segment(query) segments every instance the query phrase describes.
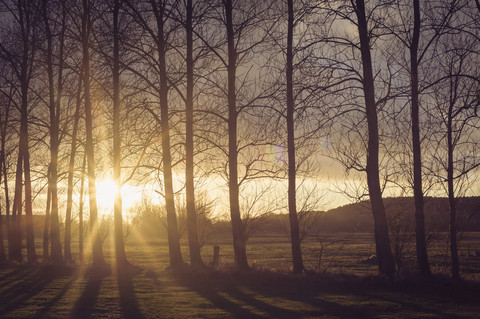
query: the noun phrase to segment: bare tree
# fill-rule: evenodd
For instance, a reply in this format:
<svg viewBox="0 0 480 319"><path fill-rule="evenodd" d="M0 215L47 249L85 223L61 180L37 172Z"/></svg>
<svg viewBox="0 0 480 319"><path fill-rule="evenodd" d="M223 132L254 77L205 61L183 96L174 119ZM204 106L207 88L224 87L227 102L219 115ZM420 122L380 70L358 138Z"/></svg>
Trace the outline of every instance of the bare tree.
<svg viewBox="0 0 480 319"><path fill-rule="evenodd" d="M46 51L46 62L48 78L49 98L48 104L50 113L50 147L49 184L49 191L51 194L51 210L50 214L51 230L50 240L51 246L51 258L54 263L62 263L63 261L60 237L58 210L58 163L59 135L61 100L63 85L63 55L64 45L63 36L65 28L66 15L65 8L65 3L62 4L62 13L63 17L62 24L62 29L60 32L59 51L58 55L59 59L58 68L58 86L54 85L54 67L53 54L54 36L52 32L48 13L50 12L49 4L49 0L43 0L42 5L42 12L44 23L47 46Z"/></svg>
<svg viewBox="0 0 480 319"><path fill-rule="evenodd" d="M420 13L420 7L419 0L413 0L414 16L414 25L412 42L410 48L411 82L411 108L412 130L413 158L414 183L415 211L415 224L417 259L419 268L421 275L426 277L431 275L428 259L425 240L425 225L423 195L422 170L421 148L420 141L419 112L419 99L418 68L419 61L418 56L418 50L421 24Z"/></svg>
<svg viewBox="0 0 480 319"><path fill-rule="evenodd" d="M68 263L72 262L71 243L71 225L72 217L73 195L73 184L75 165L75 160L77 153L77 137L79 128L80 112L82 99L81 98L83 75L83 67L80 67L80 72L78 80L78 85L76 95L76 104L74 116L74 121L72 131L72 137L70 153L69 164L67 187L67 203L65 221L65 238L64 242L65 256L65 262ZM83 192L83 179L81 187ZM82 228L83 226L83 220L82 222Z"/></svg>
<svg viewBox="0 0 480 319"><path fill-rule="evenodd" d="M235 46L235 32L233 22L233 9L232 0L224 0L225 19L226 33L227 31L228 55L227 69L228 75L228 139L229 191L230 211L232 227L235 262L238 267L242 269L249 269L246 252L246 244L243 234L243 226L240 213L239 194L237 163L238 159L237 138L237 120L238 114L236 102L236 78L237 54Z"/></svg>
<svg viewBox="0 0 480 319"><path fill-rule="evenodd" d="M114 0L113 17L113 41L114 45L113 50L113 151L114 173L114 180L118 188L114 202L114 230L115 252L117 268L128 265L124 246L122 208L121 182L121 149L120 126L120 74L119 39L120 35L119 28L119 21L120 1L118 0Z"/></svg>
<svg viewBox="0 0 480 319"><path fill-rule="evenodd" d="M164 193L167 211L169 252L170 256L170 263L172 267L177 267L183 263L180 246L174 195L172 168L175 164L172 158L173 145L171 139L171 133L176 131L171 129L170 116L169 92L172 81L168 72L167 53L172 45L168 40L176 27L172 18L175 7L178 3L166 0L158 2L153 0L137 3L126 2L133 19L143 31L147 32L136 40L146 44L141 50L135 45L130 45L130 51L143 57L142 62L146 63L149 67L151 77L133 68L129 68L147 87L145 91L151 94L157 101L144 100L143 106L155 120L155 124L160 125L161 137L161 166L163 170L162 186ZM156 104L160 108L154 108L149 105Z"/></svg>
<svg viewBox="0 0 480 319"><path fill-rule="evenodd" d="M85 111L86 133L86 143L85 150L87 158L88 170L88 186L90 217L90 233L92 246L93 262L94 266L101 266L105 263L103 253L101 240L98 233L98 215L96 195L96 187L95 182L96 178L95 167L96 166L94 154L93 139L92 110L90 87L90 54L89 49L91 28L90 13L92 3L87 0L83 0L82 31L81 33L83 60L82 64L83 68L83 79L84 97Z"/></svg>
<svg viewBox="0 0 480 319"><path fill-rule="evenodd" d="M375 99L375 88L370 47L370 38L365 10L365 4L363 0L357 0L354 5L354 8L357 19L357 25L359 34L363 73L363 87L368 128L367 162L366 167L368 186L374 220L376 251L378 260L379 272L390 278L395 277L395 267L391 251L388 230L388 226L382 196L379 173L379 141L378 126L377 103Z"/></svg>
<svg viewBox="0 0 480 319"><path fill-rule="evenodd" d="M83 162L81 168L80 188L79 203L79 211L78 215L79 231L79 240L78 238L79 244L79 257L80 263L84 263L84 220L83 216L84 200L84 182L85 178L86 160L86 152L84 152L83 158Z"/></svg>
<svg viewBox="0 0 480 319"><path fill-rule="evenodd" d="M294 273L301 273L303 270L303 261L301 249L300 234L296 203L296 172L295 149L295 140L294 117L295 109L293 87L293 41L295 24L294 7L293 0L288 0L288 22L287 37L286 66L287 105L287 115L288 157L288 203L292 250L293 268Z"/></svg>
<svg viewBox="0 0 480 319"><path fill-rule="evenodd" d="M3 225L5 221L4 221L2 213L2 207L0 204L0 263L4 263L7 260L5 252L4 242ZM2 180L2 176L3 178L7 179L7 175L3 177L3 175L0 171L0 184Z"/></svg>
<svg viewBox="0 0 480 319"><path fill-rule="evenodd" d="M270 2L257 2L251 3L226 0L217 3L212 9L212 15L207 19L207 23L211 23L224 32L220 33L206 33L199 37L216 57L217 70L226 70L223 74L219 72L211 73L208 80L219 98L218 105L204 112L215 117L216 127L207 134L215 136L208 140L228 159L219 165L217 172L222 176L226 176L229 196L229 206L232 229L235 265L240 269L249 269L246 252L246 241L243 236L245 232L239 196L241 184L253 178L266 177L265 171L261 169L262 156L254 149L266 144L266 133L263 126L260 131L253 130L257 116L249 116L248 109L253 111L268 92L255 93L254 81L249 81L250 71L254 67L249 65L252 57L256 51L265 40L270 27L265 13L270 9ZM245 118L250 119L249 127L242 125ZM267 23L264 29L256 28L263 22ZM224 136L219 129L224 125L225 129Z"/></svg>
<svg viewBox="0 0 480 319"><path fill-rule="evenodd" d="M8 182L7 155L7 137L8 127L11 105L10 95L7 95L6 99L7 99L6 103L0 112L0 169L1 173L0 174L3 178L3 189L5 206L5 219L2 219L1 228L5 223L7 231L7 237L10 241L9 237L11 233L10 226L10 206L9 187ZM2 230L2 236L0 240L2 240L1 247L2 245L3 252L2 256L0 256L2 260L6 260L7 257L2 257L5 253L3 242L3 228Z"/></svg>
<svg viewBox="0 0 480 319"><path fill-rule="evenodd" d="M427 277L431 275L425 241L424 190L425 185L423 167L426 161L422 153L422 132L426 135L426 123L422 123L420 118L422 79L422 72L429 72L428 65L432 47L445 32L459 6L457 1L446 2L445 4L433 6L426 2L422 8L419 1L414 0L413 4L409 1L392 3L392 13L388 15L389 19L379 19L379 23L386 29L388 34L393 35L399 42L394 50L398 51L398 45L404 45L409 51L409 68L405 66L409 73L410 87L408 96L411 106L410 110L411 138L411 155L409 159L413 164L413 190L415 201L415 224L417 259L418 267L421 275ZM423 64L427 67L421 68ZM413 27L411 22L413 19Z"/></svg>
<svg viewBox="0 0 480 319"><path fill-rule="evenodd" d="M186 137L185 146L185 153L186 166L185 171L186 177L185 181L187 220L190 255L191 265L198 266L204 265L200 253L200 246L197 223L197 215L195 201L194 168L194 133L193 129L194 111L193 105L194 99L194 70L193 47L193 16L194 8L192 0L187 0L186 11L186 19L185 23L187 47L186 48L186 64L187 69L186 74L186 95L185 99L186 115L186 128L185 133Z"/></svg>
<svg viewBox="0 0 480 319"><path fill-rule="evenodd" d="M2 6L6 9L6 13L14 22L12 26L19 29L15 29L9 30L19 38L10 41L15 41L18 39L19 43L15 43L4 42L0 44L0 50L3 57L9 61L15 77L18 79L20 102L17 104L20 111L19 148L16 172L15 193L12 215L12 236L9 237L9 259L22 262L20 218L23 207L22 193L23 189L23 176L25 187L25 203L27 251L27 257L29 262L36 262L37 258L35 250L33 228L32 205L32 190L30 164L29 139L29 114L31 110L29 106L30 84L33 76L34 64L34 59L36 51L36 27L35 22L37 12L34 7L33 3L22 1L16 1L8 2L2 1ZM12 46L7 47L8 43Z"/></svg>
<svg viewBox="0 0 480 319"><path fill-rule="evenodd" d="M448 197L450 218L449 232L451 261L451 272L452 278L458 280L460 276L460 269L458 253L457 230L457 198L469 188L466 183L472 172L480 166L480 160L474 149L478 147L478 141L475 135L479 127L477 113L480 105L478 97L480 82L477 76L479 65L475 61L478 57L478 42L468 37L460 37L454 32L439 42L437 49L445 54L437 55L436 68L439 73L437 81L433 82L430 92L433 96L435 113L431 112L433 119L438 116L436 123L440 129L436 135L432 136L441 147L437 148L435 154L439 165L437 175L444 186Z"/></svg>
<svg viewBox="0 0 480 319"><path fill-rule="evenodd" d="M49 189L48 190L49 176L49 172L47 169L47 195L46 202L45 217L43 235L43 262L46 262L49 258L49 254L50 234L50 223L51 201L51 193Z"/></svg>

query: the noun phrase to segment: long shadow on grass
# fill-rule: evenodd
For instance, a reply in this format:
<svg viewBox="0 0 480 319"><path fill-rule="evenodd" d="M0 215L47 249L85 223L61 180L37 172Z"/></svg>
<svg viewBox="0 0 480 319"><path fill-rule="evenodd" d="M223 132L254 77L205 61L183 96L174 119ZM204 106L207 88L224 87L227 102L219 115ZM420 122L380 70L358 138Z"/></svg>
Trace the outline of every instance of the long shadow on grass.
<svg viewBox="0 0 480 319"><path fill-rule="evenodd" d="M355 304L342 304L328 299L333 295L350 296L354 293L351 286L347 284L347 290L342 290L337 287L335 283L320 283L318 284L310 282L304 278L296 277L289 275L281 275L258 272L260 273L251 272L253 273L243 275L239 280L247 287L258 294L286 300L305 305L303 308L296 309L296 317L311 316L333 316L343 318L371 318L375 316L375 311L371 309L367 309ZM308 307L310 310L304 309Z"/></svg>
<svg viewBox="0 0 480 319"><path fill-rule="evenodd" d="M320 280L316 279L308 280L286 276L276 276L272 278L254 273L248 274L240 280L245 286L261 295L276 297L304 303L319 309L313 312L309 311L303 312L304 315L331 315L343 318L371 318L383 315L388 316L401 311L407 316L432 316L436 318L449 318L453 316L442 311L440 307L446 304L455 304L476 305L476 298L471 295L480 296L478 289L470 289L467 293L465 288L458 288L459 292L468 295L468 298L458 297L460 300L453 300L452 295L448 288L435 286L431 287L420 284L414 285L398 286L398 283L386 282L364 282L356 280L350 281L332 279ZM454 318L473 318L468 315L456 314ZM428 304L422 304L422 300L426 300Z"/></svg>
<svg viewBox="0 0 480 319"><path fill-rule="evenodd" d="M479 290L471 287L457 287L423 286L413 285L410 287L401 287L392 292L396 295L389 293L381 293L370 291L363 292L362 295L373 300L375 299L386 302L395 303L401 306L402 309L418 312L438 318L450 318L453 316L444 312L440 309L451 304L456 306L463 305L468 308L470 306L478 306L478 299L480 296ZM471 316L467 315L455 314L455 318L471 318ZM429 303L427 305L423 304L426 299Z"/></svg>
<svg viewBox="0 0 480 319"><path fill-rule="evenodd" d="M25 266L20 266L8 270L11 270L1 276L0 277L0 283L4 286L10 282L14 281L21 277L23 277L26 271L27 267Z"/></svg>
<svg viewBox="0 0 480 319"><path fill-rule="evenodd" d="M264 317L287 318L301 318L307 316L331 316L343 318L372 318L380 313L376 306L362 301L368 298L362 294L361 289L355 288L355 284L343 284L339 282L312 282L308 279L294 276L252 271L245 273L216 273L193 276L187 273L175 274L177 281L181 284L209 300L214 306L231 313L233 317L244 318ZM389 307L380 310L387 314L399 310L395 304ZM251 312L252 308L259 311L261 315ZM337 303L337 296L341 299Z"/></svg>
<svg viewBox="0 0 480 319"><path fill-rule="evenodd" d="M282 302L289 301L293 309L281 311L288 314L286 317L323 316L333 316L343 318L371 318L373 314L359 307L341 304L321 297L330 294L321 291L322 286L317 286L302 278L286 275L272 274L268 272L253 272L238 275L235 280L245 287L254 292L255 294L272 298L277 302ZM338 293L336 289L332 289L331 293Z"/></svg>
<svg viewBox="0 0 480 319"><path fill-rule="evenodd" d="M263 318L267 317L280 318L296 318L304 316L305 312L299 312L274 305L273 302L267 302L260 299L268 300L270 296L267 294L260 295L255 292L251 292L249 285L244 282L239 282L229 275L217 274L210 274L194 275L182 272L174 274L177 282L200 295L211 302L214 306L223 310L229 313L236 318ZM262 314L257 314L246 308L253 308Z"/></svg>
<svg viewBox="0 0 480 319"><path fill-rule="evenodd" d="M119 291L120 299L120 305L122 312L123 318L130 319L143 319L144 317L139 308L134 288L132 279L134 274L128 271L123 272L119 272L117 275L117 279Z"/></svg>
<svg viewBox="0 0 480 319"><path fill-rule="evenodd" d="M13 277L10 279L8 287L2 283L4 289L0 293L0 300L3 300L0 304L0 317L5 316L12 311L21 307L34 297L40 293L53 281L59 277L64 275L64 273L51 268L27 266L23 266L11 273Z"/></svg>
<svg viewBox="0 0 480 319"><path fill-rule="evenodd" d="M69 318L88 318L92 317L95 313L99 312L95 307L96 302L98 297L102 282L104 277L108 275L105 270L101 269L100 270L92 268L86 272L85 277L87 280L84 290L75 303L70 313Z"/></svg>
<svg viewBox="0 0 480 319"><path fill-rule="evenodd" d="M233 318L261 318L263 317L255 314L249 310L244 308L240 305L224 297L219 293L224 293L235 289L235 288L227 286L225 282L220 283L216 281L206 280L190 277L190 275L175 273L175 277L178 283L197 293L212 303L214 307L219 308L231 314Z"/></svg>
<svg viewBox="0 0 480 319"><path fill-rule="evenodd" d="M55 296L43 305L43 308L38 311L35 316L39 318L46 316L52 307L57 304L57 303L66 293L71 287L73 283L77 278L78 277L74 276L67 281Z"/></svg>

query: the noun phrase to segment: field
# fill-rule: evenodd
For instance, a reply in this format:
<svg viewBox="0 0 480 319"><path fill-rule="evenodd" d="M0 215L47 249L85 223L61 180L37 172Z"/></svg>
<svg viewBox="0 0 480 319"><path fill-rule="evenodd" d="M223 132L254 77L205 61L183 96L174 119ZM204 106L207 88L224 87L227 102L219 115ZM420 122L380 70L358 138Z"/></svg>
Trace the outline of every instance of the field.
<svg viewBox="0 0 480 319"><path fill-rule="evenodd" d="M129 260L137 267L125 273L118 274L112 269L90 269L86 266L59 268L44 266L11 266L0 268L0 318L231 318L477 318L480 311L480 287L479 283L480 258L468 255L469 251L480 247L480 236L473 233L466 235L463 241L461 255L463 276L468 280L457 283L450 281L445 275L448 271L442 246L432 247L431 260L437 276L429 282L421 282L412 275L404 275L403 279L393 282L375 276L376 268L370 257L374 252L371 234L346 234L307 240L303 246L308 273L296 277L289 273L290 263L289 257L290 248L286 238L279 236L263 236L250 239L248 252L252 272L237 273L231 268L232 250L229 237L212 243L220 246L220 266L212 271L194 271L187 268L174 271L168 268L168 248L165 240L146 241L134 236L126 244ZM204 260L208 263L212 257L212 244L203 248ZM108 263L113 264L111 246L107 242L104 248ZM404 258L405 270L412 266L413 260L408 256ZM184 242L184 257L189 256Z"/></svg>

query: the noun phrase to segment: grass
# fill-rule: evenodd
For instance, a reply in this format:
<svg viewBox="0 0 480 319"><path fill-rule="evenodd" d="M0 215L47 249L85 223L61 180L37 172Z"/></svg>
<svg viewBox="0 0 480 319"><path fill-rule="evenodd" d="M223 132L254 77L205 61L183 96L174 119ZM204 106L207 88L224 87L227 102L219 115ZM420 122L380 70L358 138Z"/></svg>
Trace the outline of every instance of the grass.
<svg viewBox="0 0 480 319"><path fill-rule="evenodd" d="M227 239L221 242L221 268L214 271L195 271L187 268L177 271L168 269L168 246L164 240L146 242L133 237L126 247L129 260L138 267L120 275L109 269L91 269L81 266L69 268L61 268L50 266L5 266L0 269L0 318L346 318L478 318L479 309L480 285L472 280L456 283L443 276L439 276L428 282L417 282L414 277L393 282L372 275L376 270L374 265L358 262L373 253L369 236L363 235L341 242L336 242L326 248L322 259L330 264L328 271L312 272L299 276L290 275L288 254L290 249L287 241L279 237L254 237L249 244L249 259L255 270L243 273L233 271L230 267L232 252ZM303 244L307 266L313 270L318 265L318 243L310 241ZM205 262L211 259L212 247L207 245L203 251ZM112 263L111 246L106 244L104 248L108 263ZM472 277L479 263L472 259ZM474 236L470 241L473 246L478 238ZM184 256L188 256L185 245Z"/></svg>

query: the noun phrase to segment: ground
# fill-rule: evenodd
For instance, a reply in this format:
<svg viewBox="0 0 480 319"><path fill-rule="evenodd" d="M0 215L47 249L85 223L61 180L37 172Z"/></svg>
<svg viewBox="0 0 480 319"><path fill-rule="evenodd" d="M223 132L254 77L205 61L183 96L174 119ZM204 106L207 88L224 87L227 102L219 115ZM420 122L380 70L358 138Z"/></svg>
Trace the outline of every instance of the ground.
<svg viewBox="0 0 480 319"><path fill-rule="evenodd" d="M311 249L311 260L307 258L307 264L312 270L296 277L288 272L288 242L276 237L259 237L250 242L249 256L254 269L249 272L236 272L229 267L231 250L230 245L221 242L221 264L218 270L210 271L191 270L187 267L177 271L168 268L168 247L165 241L142 242L134 240L126 246L129 260L137 266L120 275L111 269L91 269L86 266L65 267L13 265L0 268L0 318L341 318L477 318L480 311L480 284L474 278L455 283L443 275L437 275L433 280L426 282L421 281L413 275L393 282L375 275L375 266L360 262L370 253L367 239L364 243L357 237L355 246L350 247L344 242L336 248L337 254L325 250L323 258L325 265L330 264L327 271L314 271L313 267L319 260L315 242L305 244L305 250ZM208 262L211 257L211 246L204 248L204 259ZM111 263L109 246L105 245L105 253Z"/></svg>

